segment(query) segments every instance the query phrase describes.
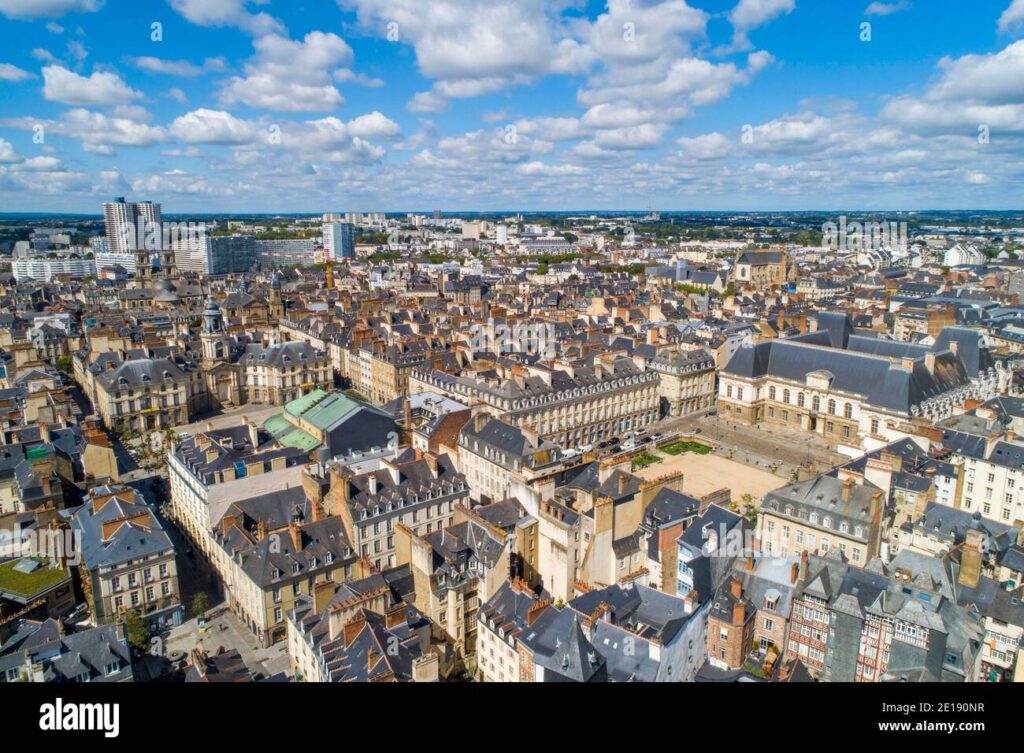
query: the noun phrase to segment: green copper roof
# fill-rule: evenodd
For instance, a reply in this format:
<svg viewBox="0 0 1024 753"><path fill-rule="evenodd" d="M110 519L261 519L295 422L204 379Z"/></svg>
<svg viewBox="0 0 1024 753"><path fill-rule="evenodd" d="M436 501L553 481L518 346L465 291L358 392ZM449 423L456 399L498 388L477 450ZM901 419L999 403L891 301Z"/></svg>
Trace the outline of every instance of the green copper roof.
<svg viewBox="0 0 1024 753"><path fill-rule="evenodd" d="M359 407L359 403L340 393L336 393L327 397L302 414L302 418L318 428L325 429L333 425L340 419L353 410Z"/></svg>
<svg viewBox="0 0 1024 753"><path fill-rule="evenodd" d="M287 447L292 447L307 451L317 448L321 443L317 439L301 429L296 428L282 436L277 438L280 443Z"/></svg>
<svg viewBox="0 0 1024 753"><path fill-rule="evenodd" d="M327 393L320 389L316 389L308 393L285 404L284 409L287 413L297 416L302 414L312 406L325 397Z"/></svg>
<svg viewBox="0 0 1024 753"><path fill-rule="evenodd" d="M270 434L276 438L286 433L295 427L281 414L275 414L264 421L263 426Z"/></svg>

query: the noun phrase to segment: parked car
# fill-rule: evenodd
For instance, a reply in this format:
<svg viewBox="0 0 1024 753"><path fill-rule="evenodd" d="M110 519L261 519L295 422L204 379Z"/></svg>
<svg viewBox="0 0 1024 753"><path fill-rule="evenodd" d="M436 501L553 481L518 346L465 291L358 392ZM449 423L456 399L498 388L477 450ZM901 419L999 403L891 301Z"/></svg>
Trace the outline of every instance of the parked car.
<svg viewBox="0 0 1024 753"><path fill-rule="evenodd" d="M663 436L664 435L659 432L650 435L649 439L655 442L660 440Z"/></svg>

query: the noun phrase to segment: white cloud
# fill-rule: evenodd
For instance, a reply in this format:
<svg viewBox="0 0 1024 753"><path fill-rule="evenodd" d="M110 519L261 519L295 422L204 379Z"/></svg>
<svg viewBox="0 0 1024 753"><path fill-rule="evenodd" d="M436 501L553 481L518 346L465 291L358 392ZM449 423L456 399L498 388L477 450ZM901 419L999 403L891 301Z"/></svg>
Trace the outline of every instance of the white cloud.
<svg viewBox="0 0 1024 753"><path fill-rule="evenodd" d="M575 175L584 175L587 171L579 166L568 164L556 165L552 165L537 161L532 161L521 165L517 168L517 172L525 176L538 177L561 177Z"/></svg>
<svg viewBox="0 0 1024 753"><path fill-rule="evenodd" d="M595 136L594 143L599 147L607 149L646 149L655 147L661 144L666 126L652 123L643 123L645 124L599 131Z"/></svg>
<svg viewBox="0 0 1024 753"><path fill-rule="evenodd" d="M938 65L941 74L926 90L922 97L902 96L889 100L882 109L883 118L919 133L953 132L963 134L974 132L980 126L1012 133L1024 133L1024 91L1019 84L1024 78L1024 40L1020 40L993 54L963 56L959 58L943 58Z"/></svg>
<svg viewBox="0 0 1024 753"><path fill-rule="evenodd" d="M116 73L104 72L94 72L90 77L83 77L58 65L48 65L42 69L44 80L43 96L47 100L76 105L108 105L128 102L142 97L141 93L129 87Z"/></svg>
<svg viewBox="0 0 1024 753"><path fill-rule="evenodd" d="M127 62L134 67L153 73L187 77L193 77L201 75L205 72L216 71L222 71L225 67L225 62L223 58L207 58L201 67L185 60L168 60L150 56L142 56L126 58Z"/></svg>
<svg viewBox="0 0 1024 753"><path fill-rule="evenodd" d="M252 123L235 117L227 112L201 108L176 118L170 125L169 130L172 136L187 143L194 144L204 143L233 145L250 143L255 140L260 129Z"/></svg>
<svg viewBox="0 0 1024 753"><path fill-rule="evenodd" d="M362 138L383 138L388 139L400 137L402 132L398 124L376 110L368 114L360 116L349 122L348 127L350 133L354 136Z"/></svg>
<svg viewBox="0 0 1024 753"><path fill-rule="evenodd" d="M253 14L246 10L247 0L170 0L172 8L193 24L206 27L236 27L255 35L274 34L285 34L285 29L282 22L263 12Z"/></svg>
<svg viewBox="0 0 1024 753"><path fill-rule="evenodd" d="M729 138L721 133L716 132L693 137L682 137L676 140L682 148L682 154L687 157L699 160L719 159L733 153L735 146L735 140Z"/></svg>
<svg viewBox="0 0 1024 753"><path fill-rule="evenodd" d="M64 31L64 27L56 23L51 21L45 25L46 30L54 34L61 35Z"/></svg>
<svg viewBox="0 0 1024 753"><path fill-rule="evenodd" d="M30 78L34 78L34 74L7 63L0 63L0 81L19 82Z"/></svg>
<svg viewBox="0 0 1024 753"><path fill-rule="evenodd" d="M349 83L370 88L379 88L385 85L384 80L379 78L365 75L366 74L356 73L349 69L346 68L335 71L333 76L336 81L340 83Z"/></svg>
<svg viewBox="0 0 1024 753"><path fill-rule="evenodd" d="M45 120L31 117L7 118L0 120L0 124L17 129L31 131L42 125L46 133L78 139L84 151L106 155L113 155L115 146L148 146L167 140L164 127L153 126L124 117L109 116L82 108L77 108L64 113L59 120Z"/></svg>
<svg viewBox="0 0 1024 753"><path fill-rule="evenodd" d="M572 73L584 71L588 63L582 45L576 40L555 31L557 11L542 0L495 0L485 3L456 0L434 0L427 4L419 0L338 0L342 8L355 10L362 26L383 37L397 34L397 43L413 45L420 73L437 81L430 91L418 93L408 108L415 112L437 112L444 109L448 99L474 97L494 92L517 83L524 83L550 73Z"/></svg>
<svg viewBox="0 0 1024 753"><path fill-rule="evenodd" d="M88 55L88 50L84 44L78 40L68 40L66 44L66 57L70 60L79 63L83 62Z"/></svg>
<svg viewBox="0 0 1024 753"><path fill-rule="evenodd" d="M55 157L49 156L37 156L25 160L19 164L19 169L35 171L52 171L61 168L61 161Z"/></svg>
<svg viewBox="0 0 1024 753"><path fill-rule="evenodd" d="M94 12L100 10L104 4L104 0L0 0L0 14L13 19L53 18L62 16L68 13L77 13Z"/></svg>
<svg viewBox="0 0 1024 753"><path fill-rule="evenodd" d="M880 2L876 0L868 5L865 11L865 16L887 16L911 8L911 3L907 0L900 0L890 3Z"/></svg>
<svg viewBox="0 0 1024 753"><path fill-rule="evenodd" d="M354 57L351 48L342 38L332 33L316 31L307 34L301 42L276 35L268 35L255 40L256 55L245 67L246 77L232 77L218 94L222 104L229 106L240 102L256 108L284 111L326 111L340 108L344 103L344 98L331 82L334 68L350 65Z"/></svg>
<svg viewBox="0 0 1024 753"><path fill-rule="evenodd" d="M729 20L734 29L732 44L719 52L726 53L748 50L752 47L748 37L750 31L761 26L782 15L791 13L795 7L795 0L741 0L729 14Z"/></svg>
<svg viewBox="0 0 1024 753"><path fill-rule="evenodd" d="M205 176L189 173L176 168L162 173L136 177L129 180L132 191L141 195L180 194L207 194L211 192L211 188Z"/></svg>
<svg viewBox="0 0 1024 753"><path fill-rule="evenodd" d="M999 32L1008 34L1017 32L1024 28L1024 0L1012 0L1011 4L1005 9L998 20L997 27Z"/></svg>
<svg viewBox="0 0 1024 753"><path fill-rule="evenodd" d="M21 161L21 157L18 156L11 143L1 138L0 139L0 163L9 163Z"/></svg>

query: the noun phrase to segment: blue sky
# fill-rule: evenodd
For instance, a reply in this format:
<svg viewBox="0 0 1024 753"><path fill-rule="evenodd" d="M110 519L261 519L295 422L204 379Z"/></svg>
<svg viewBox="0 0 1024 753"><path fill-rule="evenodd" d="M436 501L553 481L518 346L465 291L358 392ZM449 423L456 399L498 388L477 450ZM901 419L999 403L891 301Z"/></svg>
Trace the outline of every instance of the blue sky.
<svg viewBox="0 0 1024 753"><path fill-rule="evenodd" d="M239 0L0 0L0 211L96 211L113 195L161 201L167 212L236 211L678 209L809 209L1022 208L1024 182L1024 0L430 0L247 1Z"/></svg>

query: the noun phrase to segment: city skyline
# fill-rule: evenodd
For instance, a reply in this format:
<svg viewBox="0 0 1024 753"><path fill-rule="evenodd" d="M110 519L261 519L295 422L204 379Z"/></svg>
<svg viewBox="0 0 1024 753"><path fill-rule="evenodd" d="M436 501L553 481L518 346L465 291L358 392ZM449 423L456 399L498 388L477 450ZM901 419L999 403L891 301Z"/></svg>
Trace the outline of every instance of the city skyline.
<svg viewBox="0 0 1024 753"><path fill-rule="evenodd" d="M114 195L160 201L173 213L447 210L746 211L1014 208L1021 206L1024 97L1024 0L969 3L849 2L816 5L804 0L544 2L437 2L341 0L311 9L277 3L171 1L143 6L112 0L0 1L0 32L13 41L0 58L0 201L6 211L94 212Z"/></svg>

